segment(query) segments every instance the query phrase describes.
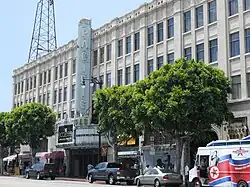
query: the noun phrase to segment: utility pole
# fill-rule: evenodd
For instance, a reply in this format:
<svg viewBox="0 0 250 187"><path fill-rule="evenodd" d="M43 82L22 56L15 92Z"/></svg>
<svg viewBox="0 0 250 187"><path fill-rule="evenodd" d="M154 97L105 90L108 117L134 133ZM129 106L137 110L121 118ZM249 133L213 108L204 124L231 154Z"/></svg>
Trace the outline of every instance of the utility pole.
<svg viewBox="0 0 250 187"><path fill-rule="evenodd" d="M39 0L37 4L36 12L35 14L35 18L32 35L29 53L28 62L29 63L49 53L57 48L56 30L55 23L55 17L54 0Z"/></svg>

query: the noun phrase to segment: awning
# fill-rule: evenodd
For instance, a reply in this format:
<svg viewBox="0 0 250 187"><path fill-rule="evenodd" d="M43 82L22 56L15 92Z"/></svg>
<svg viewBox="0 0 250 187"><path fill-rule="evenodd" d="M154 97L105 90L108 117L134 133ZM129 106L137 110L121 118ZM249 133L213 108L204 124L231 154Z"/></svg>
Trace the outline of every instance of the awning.
<svg viewBox="0 0 250 187"><path fill-rule="evenodd" d="M250 140L250 135L248 136L247 136L241 139L244 140Z"/></svg>
<svg viewBox="0 0 250 187"><path fill-rule="evenodd" d="M48 152L37 152L35 156L37 158L44 158L44 159L48 158L50 153Z"/></svg>
<svg viewBox="0 0 250 187"><path fill-rule="evenodd" d="M15 160L17 155L13 155L3 158L3 161L11 161Z"/></svg>
<svg viewBox="0 0 250 187"><path fill-rule="evenodd" d="M15 155L17 154L13 155L3 158L3 161L12 161L16 159L17 155ZM20 153L22 154L18 154L19 159L26 159L31 157L31 155L30 154L26 154Z"/></svg>
<svg viewBox="0 0 250 187"><path fill-rule="evenodd" d="M138 151L121 151L119 152L118 153L118 157L124 157L122 158L127 157L125 158L130 157L137 157L138 155Z"/></svg>
<svg viewBox="0 0 250 187"><path fill-rule="evenodd" d="M51 152L49 155L49 158L54 159L64 158L64 151L53 151L55 152Z"/></svg>

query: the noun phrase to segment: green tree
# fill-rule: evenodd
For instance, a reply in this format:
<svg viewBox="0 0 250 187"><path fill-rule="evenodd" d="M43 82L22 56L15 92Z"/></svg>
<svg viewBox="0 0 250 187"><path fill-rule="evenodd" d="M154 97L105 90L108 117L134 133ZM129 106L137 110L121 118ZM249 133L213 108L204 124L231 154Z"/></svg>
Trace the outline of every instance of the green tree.
<svg viewBox="0 0 250 187"><path fill-rule="evenodd" d="M1 166L0 171L1 176L3 173L3 157L4 155L3 154L5 146L6 148L7 142L7 133L5 125L8 114L7 112L1 112L0 115L0 168Z"/></svg>
<svg viewBox="0 0 250 187"><path fill-rule="evenodd" d="M114 161L117 161L118 157L117 153L118 145L118 141L128 140L127 139L132 136L137 138L136 129L131 116L131 106L133 103L132 97L133 95L134 87L130 86L114 86L112 87L98 90L95 94L94 98L94 102L95 112L99 118L99 127L102 132L105 133L110 145L112 146L114 151L113 158Z"/></svg>
<svg viewBox="0 0 250 187"><path fill-rule="evenodd" d="M18 134L22 135L20 138L20 142L23 144L27 144L30 146L33 158L32 161L34 163L35 154L37 149L39 148L41 140L51 136L54 134L54 131L56 119L56 115L53 111L52 109L45 105L43 105L39 103L30 103L14 109L11 113L10 117L10 121L13 125L12 129L13 133L14 134Z"/></svg>
<svg viewBox="0 0 250 187"><path fill-rule="evenodd" d="M176 140L177 164L177 171L180 172L180 164L182 147L183 145L182 138L202 131L211 129L211 124L220 125L225 121L227 121L232 115L228 107L227 100L228 95L231 91L229 78L225 77L224 72L216 68L213 68L200 61L198 61L181 59L176 61L173 65L166 65L159 70L152 73L143 81L137 83L137 87L142 90L141 93L144 92L141 97L141 103L138 102L139 106L146 109L145 112L148 119L150 119L150 123L141 123L145 125L150 125L155 129L165 132ZM134 118L142 122L142 116L135 113Z"/></svg>

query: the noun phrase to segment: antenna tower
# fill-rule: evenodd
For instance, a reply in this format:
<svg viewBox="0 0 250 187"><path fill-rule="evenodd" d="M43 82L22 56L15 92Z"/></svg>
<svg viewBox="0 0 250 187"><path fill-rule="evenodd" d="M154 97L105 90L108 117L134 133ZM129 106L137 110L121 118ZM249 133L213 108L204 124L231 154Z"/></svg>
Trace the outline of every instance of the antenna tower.
<svg viewBox="0 0 250 187"><path fill-rule="evenodd" d="M39 0L37 4L37 5L34 24L33 29L32 36L29 53L28 62L29 63L50 52L56 49L57 47L56 33L55 22L55 17L54 0Z"/></svg>

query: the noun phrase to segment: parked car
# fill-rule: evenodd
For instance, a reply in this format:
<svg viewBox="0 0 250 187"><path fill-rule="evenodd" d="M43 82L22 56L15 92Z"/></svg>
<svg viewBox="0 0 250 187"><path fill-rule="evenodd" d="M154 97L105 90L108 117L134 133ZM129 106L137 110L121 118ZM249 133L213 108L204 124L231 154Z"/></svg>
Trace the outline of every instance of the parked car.
<svg viewBox="0 0 250 187"><path fill-rule="evenodd" d="M145 173L145 174L137 176L135 179L136 185L139 186L148 185L152 185L155 187L168 186L175 187L179 187L183 182L182 175L174 173L174 172L168 170L156 168L151 168L153 169L148 169Z"/></svg>
<svg viewBox="0 0 250 187"><path fill-rule="evenodd" d="M134 182L134 180L137 175L138 174L136 169L128 168L123 168L121 164L113 162L104 162L100 163L96 166L95 167L91 166L88 171L88 179L90 183L93 183L95 181L106 181L106 183L112 185L118 182L127 182L128 185L132 185Z"/></svg>
<svg viewBox="0 0 250 187"><path fill-rule="evenodd" d="M36 163L29 168L25 170L25 178L27 179L32 178L36 178L38 180L46 178L50 178L51 180L55 180L56 174L56 168L55 164L51 163Z"/></svg>

